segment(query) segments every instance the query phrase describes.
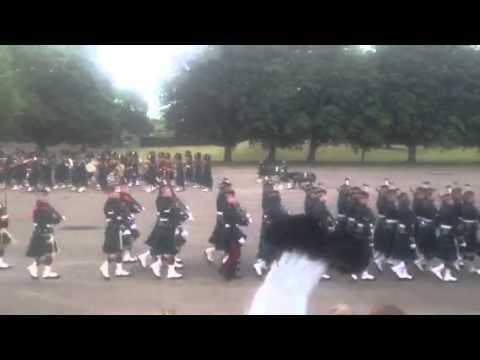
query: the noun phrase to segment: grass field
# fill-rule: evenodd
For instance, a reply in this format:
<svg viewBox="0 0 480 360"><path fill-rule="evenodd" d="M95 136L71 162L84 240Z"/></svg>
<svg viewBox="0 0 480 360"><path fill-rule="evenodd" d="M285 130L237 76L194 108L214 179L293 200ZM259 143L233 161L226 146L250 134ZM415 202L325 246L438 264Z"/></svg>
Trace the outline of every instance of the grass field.
<svg viewBox="0 0 480 360"><path fill-rule="evenodd" d="M427 149L419 148L417 154L417 161L420 163L465 163L480 162L480 152L475 148L464 149L444 150L433 148ZM317 150L317 162L322 163L345 163L360 162L361 158L360 153L355 153L350 147L344 146L329 146L320 148ZM366 163L404 163L407 158L407 149L402 147L395 147L389 150L385 149L379 149L366 153ZM223 161L223 148L216 146L180 146L178 147L166 147L144 148L138 149L139 153L143 156L151 150L169 152L173 155L176 152L184 153L187 149L193 152L210 153L214 161ZM233 156L234 162L257 162L265 158L266 152L261 146L257 145L251 146L246 142L238 145L235 149ZM306 146L301 149L281 149L277 150L277 159L293 162L302 162L306 160L308 147Z"/></svg>

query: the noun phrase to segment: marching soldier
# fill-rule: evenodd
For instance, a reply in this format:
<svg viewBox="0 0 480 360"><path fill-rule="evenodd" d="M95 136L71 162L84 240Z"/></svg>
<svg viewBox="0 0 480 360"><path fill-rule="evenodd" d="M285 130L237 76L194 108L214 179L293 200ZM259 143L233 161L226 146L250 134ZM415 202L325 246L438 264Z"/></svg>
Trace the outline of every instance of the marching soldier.
<svg viewBox="0 0 480 360"><path fill-rule="evenodd" d="M355 192L352 196L352 205L351 210L347 209L348 217L347 230L352 237L353 235L353 240L367 244L371 244L371 240L373 225L375 221L375 217L368 205L369 197L369 192L362 190ZM354 280L358 280L359 276L360 275L360 279L365 280L375 280L375 277L369 273L367 269L361 274L351 274L351 276Z"/></svg>
<svg viewBox="0 0 480 360"><path fill-rule="evenodd" d="M314 187L307 193L305 201L305 214L314 219L317 223L323 230L326 233L334 232L333 231L335 223L334 217L331 214L326 205L327 201L327 190L322 188ZM322 275L322 279L328 280L332 277L326 272Z"/></svg>
<svg viewBox="0 0 480 360"><path fill-rule="evenodd" d="M401 193L397 196L398 204L396 214L396 218L398 221L391 256L394 262L391 270L396 274L399 279L405 279L410 280L414 278L408 273L406 262L414 261L416 257L415 248L415 226L416 218L414 213L410 207L411 203L407 193Z"/></svg>
<svg viewBox="0 0 480 360"><path fill-rule="evenodd" d="M34 230L26 254L27 257L34 258L34 262L27 268L31 277L38 280L38 266L44 265L43 279L59 279L60 275L52 271L52 265L55 254L59 251L54 235L54 227L66 218L62 216L50 205L48 198L48 192L42 191L34 209L33 216Z"/></svg>
<svg viewBox="0 0 480 360"><path fill-rule="evenodd" d="M221 264L220 273L228 281L240 278L241 277L237 273L241 255L241 247L245 244L247 236L240 230L239 226L248 226L251 222L250 216L240 205L236 197L235 191L231 190L225 193L226 205L224 209L224 238L227 254L225 261Z"/></svg>
<svg viewBox="0 0 480 360"><path fill-rule="evenodd" d="M454 264L457 259L457 251L454 232L454 228L456 225L458 220L453 198L451 194L447 193L442 195L442 204L438 214L437 222L439 226L439 235L437 239L436 252L436 257L442 261L442 263L434 268L432 268L432 272L443 281L450 282L455 282L458 280L452 275L452 271L454 268Z"/></svg>
<svg viewBox="0 0 480 360"><path fill-rule="evenodd" d="M140 237L140 233L138 230L137 225L135 221L135 215L145 210L143 206L129 193L127 184L120 185L120 199L126 206L129 212L128 223L128 228L124 231L123 235L124 243L124 248L125 248L122 261L125 263L133 263L137 261L137 257L132 257L131 253L134 241Z"/></svg>
<svg viewBox="0 0 480 360"><path fill-rule="evenodd" d="M154 261L150 266L155 277L161 278L161 267L164 259L168 265L167 279L179 279L184 276L175 270L184 266L175 260L178 252L176 232L179 226L190 217L184 210L180 208L175 200L175 196L169 183L162 181L159 190L159 194L156 201L157 211L157 221L146 243L151 248L149 253ZM146 254L141 254L139 259L143 267L146 267Z"/></svg>
<svg viewBox="0 0 480 360"><path fill-rule="evenodd" d="M262 200L262 206L263 214L260 232L260 237L257 255L257 261L253 266L258 276L262 276L264 271L268 270L274 258L275 251L271 243L267 237L268 232L268 228L273 223L288 215L288 213L284 208L281 201L281 196L279 191L275 189L275 184L272 180L267 178L264 182Z"/></svg>
<svg viewBox="0 0 480 360"><path fill-rule="evenodd" d="M425 182L415 191L415 199L413 205L413 210L417 218L416 225L416 247L419 254L418 259L414 262L421 271L424 271L425 266L438 277L443 280L443 277L440 273L441 268L430 266L436 254L437 237L436 239L436 221L438 213L433 197L435 190L431 187L429 182Z"/></svg>
<svg viewBox="0 0 480 360"><path fill-rule="evenodd" d="M388 188L381 196L382 196L380 203L376 202L379 209L380 218L377 221L376 228L374 234L374 249L376 253L374 261L379 271L383 271L383 266L386 261L390 259L392 250L393 249L395 236L397 229L397 210L395 202L396 189Z"/></svg>
<svg viewBox="0 0 480 360"><path fill-rule="evenodd" d="M478 226L480 218L480 213L478 209L475 205L475 193L471 190L467 190L463 195L463 200L460 213L460 231L459 231L461 242L460 251L463 259L467 264L467 270L472 273L480 274L480 270L474 266L475 256L480 256L480 246L477 239Z"/></svg>
<svg viewBox="0 0 480 360"><path fill-rule="evenodd" d="M108 198L104 206L104 214L106 218L105 240L103 246L103 251L106 257L99 269L104 279L110 280L109 265L113 263L116 263L115 274L116 277L129 277L131 274L123 268L123 255L127 245L125 242L125 231L130 227L130 213L125 203L120 198L120 193L115 191L115 187L110 184L104 189L108 196Z"/></svg>
<svg viewBox="0 0 480 360"><path fill-rule="evenodd" d="M226 248L224 240L224 210L226 206L226 193L233 189L231 181L227 178L223 178L219 185L219 192L216 201L217 214L215 227L208 241L212 246L204 250L204 254L208 262L211 263L215 261L214 255L216 251L226 251Z"/></svg>

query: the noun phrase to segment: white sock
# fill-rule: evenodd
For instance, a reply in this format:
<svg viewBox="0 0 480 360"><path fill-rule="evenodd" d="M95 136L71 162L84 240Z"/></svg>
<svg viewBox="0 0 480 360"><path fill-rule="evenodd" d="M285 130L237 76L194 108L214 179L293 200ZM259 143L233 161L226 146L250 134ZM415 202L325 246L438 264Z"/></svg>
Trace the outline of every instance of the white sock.
<svg viewBox="0 0 480 360"><path fill-rule="evenodd" d="M122 263L116 263L116 271L118 272L123 271L123 268Z"/></svg>

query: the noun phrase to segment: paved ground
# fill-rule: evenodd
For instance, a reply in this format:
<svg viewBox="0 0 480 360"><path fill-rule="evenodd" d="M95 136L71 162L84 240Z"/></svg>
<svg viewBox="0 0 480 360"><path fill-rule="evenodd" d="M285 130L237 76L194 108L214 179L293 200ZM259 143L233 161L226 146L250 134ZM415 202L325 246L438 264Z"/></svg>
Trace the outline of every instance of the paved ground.
<svg viewBox="0 0 480 360"><path fill-rule="evenodd" d="M255 256L259 231L261 186L255 182L255 169L251 167L214 168L215 177L227 175L232 179L241 202L253 216L254 222L247 231L250 239L244 248L241 267L244 279L226 284L216 271L216 266L209 266L205 261L202 253L214 224L216 193L205 193L190 189L179 196L192 208L196 221L189 225L190 238L181 255L186 264L183 280L156 280L150 272L141 269L136 264L131 267L134 277L126 279L115 279L107 283L101 277L97 267L101 264L104 221L102 210L105 198L103 194L92 190L81 195L62 191L51 193L51 202L68 220L57 229L57 239L61 248L54 267L63 277L57 281L32 281L25 270L30 261L24 255L32 229L31 215L35 198L32 194L9 192L9 207L11 218L11 231L18 241L8 249L8 260L15 265L14 269L0 272L0 314L160 314L165 311L181 314L243 314L260 283L251 266ZM372 305L382 303L395 303L411 314L480 314L480 277L460 273L461 282L454 284L439 283L431 274L419 274L412 270L417 277L413 282L400 282L388 271L378 277L377 281L356 283L345 276L336 275L333 280L319 283L310 305L310 312L314 314L326 314L332 306L341 303L350 304L362 313ZM321 182L332 189L329 201L332 211L336 200L335 186L341 183L345 176L351 176L353 184L369 183L373 186L381 183L386 175L404 188L418 184L421 180L430 179L438 190L450 182L469 183L480 188L480 175L475 167L396 167L390 168L372 167L319 167L314 170ZM137 218L142 237L136 244L136 251L144 250L143 240L154 224L154 195L135 189L134 194L148 210ZM303 191L283 191L284 204L293 212L302 212ZM86 226L91 228L82 231L67 229L76 226Z"/></svg>

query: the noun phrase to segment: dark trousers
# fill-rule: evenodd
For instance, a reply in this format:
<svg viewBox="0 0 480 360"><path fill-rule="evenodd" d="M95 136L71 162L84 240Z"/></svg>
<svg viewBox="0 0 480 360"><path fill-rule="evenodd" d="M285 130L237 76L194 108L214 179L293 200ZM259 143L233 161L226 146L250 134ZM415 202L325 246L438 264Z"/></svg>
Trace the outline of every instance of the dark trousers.
<svg viewBox="0 0 480 360"><path fill-rule="evenodd" d="M223 264L221 269L223 273L227 276L232 276L235 274L237 265L240 259L241 253L241 246L238 240L231 240L229 246L228 253L228 257L227 261Z"/></svg>

